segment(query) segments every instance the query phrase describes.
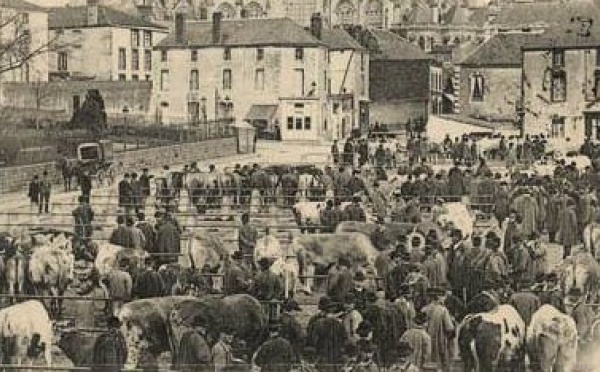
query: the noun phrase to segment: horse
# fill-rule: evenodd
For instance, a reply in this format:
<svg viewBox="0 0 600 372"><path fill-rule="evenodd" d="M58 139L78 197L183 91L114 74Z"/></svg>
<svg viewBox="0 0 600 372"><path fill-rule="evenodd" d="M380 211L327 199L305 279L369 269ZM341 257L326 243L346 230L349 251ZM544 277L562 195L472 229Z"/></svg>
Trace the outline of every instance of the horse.
<svg viewBox="0 0 600 372"><path fill-rule="evenodd" d="M65 192L72 190L72 179L77 175L78 171L78 167L75 161L67 159L68 158L63 157L57 165L61 173L65 190Z"/></svg>

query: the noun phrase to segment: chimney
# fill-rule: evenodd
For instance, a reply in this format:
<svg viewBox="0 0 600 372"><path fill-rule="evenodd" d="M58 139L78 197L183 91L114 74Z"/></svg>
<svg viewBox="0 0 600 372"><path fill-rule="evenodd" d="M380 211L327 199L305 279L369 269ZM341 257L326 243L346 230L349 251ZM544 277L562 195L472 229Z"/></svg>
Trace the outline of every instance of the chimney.
<svg viewBox="0 0 600 372"><path fill-rule="evenodd" d="M212 35L212 40L213 44L218 44L221 42L222 32L222 13L220 12L214 12L213 14Z"/></svg>
<svg viewBox="0 0 600 372"><path fill-rule="evenodd" d="M182 44L186 42L187 35L186 34L187 8L187 4L186 0L183 0L178 6L175 11L175 34L176 42Z"/></svg>
<svg viewBox="0 0 600 372"><path fill-rule="evenodd" d="M311 25L310 30L312 35L316 38L320 40L322 38L323 22L322 18L320 13L314 13L311 18Z"/></svg>
<svg viewBox="0 0 600 372"><path fill-rule="evenodd" d="M99 22L99 7L98 0L87 0L86 6L87 18L87 25L90 26L94 26L98 24Z"/></svg>

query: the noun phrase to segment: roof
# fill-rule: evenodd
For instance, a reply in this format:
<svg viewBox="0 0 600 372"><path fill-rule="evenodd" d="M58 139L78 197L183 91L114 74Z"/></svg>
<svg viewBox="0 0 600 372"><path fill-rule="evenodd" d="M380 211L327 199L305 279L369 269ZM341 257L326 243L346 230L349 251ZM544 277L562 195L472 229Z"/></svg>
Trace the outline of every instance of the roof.
<svg viewBox="0 0 600 372"><path fill-rule="evenodd" d="M22 0L0 0L0 8L8 8L26 12L46 12L49 11L45 8L29 2Z"/></svg>
<svg viewBox="0 0 600 372"><path fill-rule="evenodd" d="M279 105L252 105L246 115L244 119L249 121L260 120L265 120L269 121L273 118L277 111Z"/></svg>
<svg viewBox="0 0 600 372"><path fill-rule="evenodd" d="M373 29L369 31L376 41L378 46L378 53L371 53L371 60L429 60L433 58L428 55L419 47L407 41L391 31Z"/></svg>
<svg viewBox="0 0 600 372"><path fill-rule="evenodd" d="M116 27L166 29L164 27L146 20L141 17L132 15L110 7L102 6L98 6L98 23L93 25L88 24L87 11L87 6L76 6L70 7L53 8L49 16L48 23L50 29L80 28L89 27L107 27L111 26Z"/></svg>
<svg viewBox="0 0 600 372"><path fill-rule="evenodd" d="M324 43L314 37L301 26L286 17L277 19L255 19L223 20L221 26L221 46L287 46L291 47L298 46L324 46ZM187 36L186 43L182 44L176 40L174 32L172 32L155 47L159 48L193 47L197 48L213 46L212 33L212 22L202 21L187 21Z"/></svg>
<svg viewBox="0 0 600 372"><path fill-rule="evenodd" d="M322 33L321 41L326 45L332 50L363 50L364 48L349 34L344 30L340 28L334 27L336 28L323 28Z"/></svg>
<svg viewBox="0 0 600 372"><path fill-rule="evenodd" d="M522 48L538 40L540 36L539 34L497 34L470 54L460 62L461 65L480 66L510 66L519 67L521 64L521 56Z"/></svg>
<svg viewBox="0 0 600 372"><path fill-rule="evenodd" d="M522 28L534 26L547 26L560 25L574 17L579 16L596 17L600 14L598 6L591 2L578 0L580 1L562 2L542 2L520 3L512 3L501 10L496 18L491 23L500 27L518 28Z"/></svg>
<svg viewBox="0 0 600 372"><path fill-rule="evenodd" d="M579 29L579 24L575 27L567 27L569 26L558 27L548 31L541 35L533 42L526 46L524 49L543 49L543 50L556 48L573 49L583 49L600 47L600 29L592 27L591 26L589 36L582 36L578 33Z"/></svg>

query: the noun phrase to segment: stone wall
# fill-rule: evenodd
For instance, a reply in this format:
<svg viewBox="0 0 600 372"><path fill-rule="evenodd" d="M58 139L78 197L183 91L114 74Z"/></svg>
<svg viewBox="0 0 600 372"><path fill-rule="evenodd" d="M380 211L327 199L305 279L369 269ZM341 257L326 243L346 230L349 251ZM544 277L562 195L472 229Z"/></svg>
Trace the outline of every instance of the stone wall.
<svg viewBox="0 0 600 372"><path fill-rule="evenodd" d="M189 143L116 153L114 157L115 162L122 162L125 171L140 171L141 167L159 168L167 164L180 164L206 160L237 154L236 137L209 140L201 142ZM22 191L26 194L26 188L35 173L40 175L46 170L57 185L61 181L60 173L54 163L43 163L32 165L16 167L0 168L0 194Z"/></svg>

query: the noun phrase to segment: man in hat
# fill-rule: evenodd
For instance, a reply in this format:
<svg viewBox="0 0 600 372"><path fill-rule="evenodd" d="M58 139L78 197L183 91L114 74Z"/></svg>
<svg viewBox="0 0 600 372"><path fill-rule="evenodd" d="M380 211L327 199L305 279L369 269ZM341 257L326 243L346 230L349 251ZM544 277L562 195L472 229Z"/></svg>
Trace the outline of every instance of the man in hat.
<svg viewBox="0 0 600 372"><path fill-rule="evenodd" d="M150 195L150 180L154 177L147 172L149 172L148 168L143 168L142 173L139 179L139 183L141 192L141 205L143 210L145 207L146 200Z"/></svg>
<svg viewBox="0 0 600 372"><path fill-rule="evenodd" d="M432 361L443 371L449 371L452 363L452 351L451 346L455 333L455 325L449 312L445 305L446 291L440 288L432 287L427 292L431 299L431 303L421 310L427 315L427 325L426 329L432 341Z"/></svg>
<svg viewBox="0 0 600 372"><path fill-rule="evenodd" d="M234 365L236 364L236 359L234 358L232 349L231 345L233 341L234 337L230 331L226 327L220 331L217 339L215 344L211 347L212 362L215 372L225 372Z"/></svg>
<svg viewBox="0 0 600 372"><path fill-rule="evenodd" d="M253 358L253 362L263 371L268 372L287 372L291 370L294 365L298 363L298 360L294 351L293 347L289 341L280 335L281 324L272 321L269 325L269 337L259 348L256 352Z"/></svg>
<svg viewBox="0 0 600 372"><path fill-rule="evenodd" d="M486 235L485 244L486 248L490 250L491 254L488 259L486 264L484 264L484 273L491 281L496 282L505 281L508 277L509 264L504 252L500 251L501 242L499 237L493 233L489 233Z"/></svg>
<svg viewBox="0 0 600 372"><path fill-rule="evenodd" d="M78 198L79 204L72 213L74 218L75 226L75 235L74 237L77 244L76 248L79 252L83 247L83 246L91 237L93 232L92 227L92 222L94 219L94 212L89 204L88 199L84 196L79 196Z"/></svg>
<svg viewBox="0 0 600 372"><path fill-rule="evenodd" d="M352 198L352 203L347 206L344 211L346 221L366 222L366 216L365 212L361 206L360 207L361 198L358 194L354 194Z"/></svg>
<svg viewBox="0 0 600 372"><path fill-rule="evenodd" d="M400 246L399 248L389 254L392 261L392 267L384 278L385 288L388 298L396 298L399 293L399 286L406 281L409 271L409 264L410 256L407 250L404 246Z"/></svg>
<svg viewBox="0 0 600 372"><path fill-rule="evenodd" d="M284 285L281 278L269 270L274 262L270 259L263 256L258 262L260 272L255 276L253 291L254 297L260 301L270 301L283 299L284 293Z"/></svg>
<svg viewBox="0 0 600 372"><path fill-rule="evenodd" d="M429 280L430 286L445 286L447 283L447 266L446 261L443 255L440 251L441 248L438 242L430 242L425 245L425 259L423 263L425 274Z"/></svg>
<svg viewBox="0 0 600 372"><path fill-rule="evenodd" d="M368 291L367 289L366 278L365 274L361 271L357 271L354 276L353 281L353 289L349 292L354 296L355 307L360 313L366 308L367 302L366 296Z"/></svg>
<svg viewBox="0 0 600 372"><path fill-rule="evenodd" d="M118 187L118 191L119 207L123 209L126 215L130 214L132 207L132 197L133 191L132 186L130 182L130 175L127 173L125 173L123 179L119 182Z"/></svg>
<svg viewBox="0 0 600 372"><path fill-rule="evenodd" d="M126 340L120 331L121 323L119 319L115 316L108 317L107 324L108 330L100 335L95 341L93 349L93 364L92 371L101 372L117 372L122 370L127 359L127 351Z"/></svg>
<svg viewBox="0 0 600 372"><path fill-rule="evenodd" d="M563 246L563 259L565 259L571 255L571 247L579 243L580 241L580 236L578 233L578 229L577 214L575 208L575 203L573 199L568 197L565 204L560 210L558 220L558 236L557 243Z"/></svg>
<svg viewBox="0 0 600 372"><path fill-rule="evenodd" d="M427 324L427 317L424 313L420 312L416 314L414 321L414 325L405 332L400 339L400 345L404 342L408 343L414 351L411 358L411 363L421 369L423 369L425 365L431 363L431 355L432 349L431 338L426 330Z"/></svg>
<svg viewBox="0 0 600 372"><path fill-rule="evenodd" d="M207 371L211 368L212 357L210 347L207 341L207 321L202 315L194 316L182 317L182 322L183 330L176 356L174 359L175 370L184 372Z"/></svg>
<svg viewBox="0 0 600 372"><path fill-rule="evenodd" d="M117 217L117 227L113 231L109 239L109 243L120 246L126 248L133 248L133 237L130 230L125 226L126 218L122 214Z"/></svg>
<svg viewBox="0 0 600 372"><path fill-rule="evenodd" d="M291 343L298 358L300 358L301 353L306 341L306 333L296 316L297 312L301 311L299 304L293 299L289 298L284 300L281 306L281 313L279 316L279 321L281 325L281 335Z"/></svg>
<svg viewBox="0 0 600 372"><path fill-rule="evenodd" d="M344 361L343 357L345 348L348 343L348 337L343 324L339 318L340 306L334 302L329 302L325 310L325 316L316 319L308 331L308 345L314 348L316 355L316 366L319 371L339 371L340 367Z"/></svg>
<svg viewBox="0 0 600 372"><path fill-rule="evenodd" d="M138 220L136 224L136 228L140 230L144 236L145 246L142 248L147 252L152 253L156 252L155 244L156 240L156 232L154 228L150 222L146 221L145 213L141 212L136 215Z"/></svg>
<svg viewBox="0 0 600 372"><path fill-rule="evenodd" d="M230 295L247 293L251 283L251 273L242 265L243 259L242 252L238 250L234 252L230 258L226 261L223 279L223 290L225 295Z"/></svg>
<svg viewBox="0 0 600 372"><path fill-rule="evenodd" d="M247 213L243 213L241 217L241 225L238 232L238 248L241 252L244 258L247 270L252 271L255 269L254 261L254 257L255 249L258 238L258 232L256 228L250 224L250 215Z"/></svg>
<svg viewBox="0 0 600 372"><path fill-rule="evenodd" d="M356 310L356 305L355 303L356 299L352 293L348 293L344 299L343 305L344 311L342 314L342 320L349 341L352 345L356 346L357 342L359 338L356 332L360 323L363 321L363 317L360 312Z"/></svg>
<svg viewBox="0 0 600 372"><path fill-rule="evenodd" d="M328 276L327 283L327 295L335 302L342 303L345 297L353 288L353 276L350 267L351 265L349 260L345 257L340 257L334 270L331 270Z"/></svg>
<svg viewBox="0 0 600 372"><path fill-rule="evenodd" d="M133 298L138 299L142 299L160 297L165 294L165 286L161 277L156 270L154 257L149 256L144 259L144 264L140 269L138 275L136 275L133 290Z"/></svg>
<svg viewBox="0 0 600 372"><path fill-rule="evenodd" d="M334 233L336 228L340 221L338 219L338 214L334 208L334 204L333 200L327 200L325 209L320 212L320 216L321 224L323 227L323 233Z"/></svg>
<svg viewBox="0 0 600 372"><path fill-rule="evenodd" d="M524 279L517 283L517 291L511 295L509 302L517 311L524 321L527 327L528 326L534 313L541 307L541 302L538 296L534 294L531 288L533 285L532 280Z"/></svg>
<svg viewBox="0 0 600 372"><path fill-rule="evenodd" d="M412 298L411 288L408 284L404 283L399 286L398 296L393 300L393 305L398 309L399 313L402 318L404 323L407 327L411 327L416 313L415 307Z"/></svg>
<svg viewBox="0 0 600 372"><path fill-rule="evenodd" d="M551 272L546 275L545 280L545 285L542 285L541 290L538 295L540 299L542 305L548 304L553 306L562 312L566 312L565 307L563 295L560 286L559 276L555 272Z"/></svg>
<svg viewBox="0 0 600 372"><path fill-rule="evenodd" d="M159 264L164 264L173 263L178 261L178 255L181 251L181 231L174 217L169 214L165 214L161 221L160 225L157 229L156 238L156 252L163 254L158 258Z"/></svg>

